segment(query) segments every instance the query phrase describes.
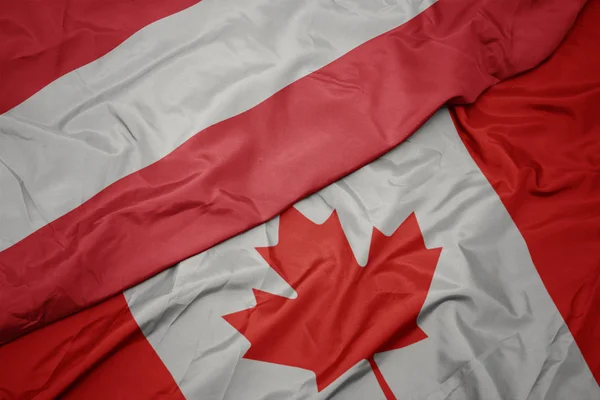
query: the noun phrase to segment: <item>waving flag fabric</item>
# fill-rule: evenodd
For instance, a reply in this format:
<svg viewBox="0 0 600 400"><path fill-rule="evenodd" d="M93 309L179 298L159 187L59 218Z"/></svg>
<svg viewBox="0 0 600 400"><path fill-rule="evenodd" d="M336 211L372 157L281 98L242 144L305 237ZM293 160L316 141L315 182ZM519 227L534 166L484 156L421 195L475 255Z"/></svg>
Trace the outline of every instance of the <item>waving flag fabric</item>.
<svg viewBox="0 0 600 400"><path fill-rule="evenodd" d="M7 247L0 255L4 278L0 285L0 341L5 342L115 294L196 253L272 217L302 197L379 156L407 137L447 100L470 101L494 82L533 66L553 50L572 23L583 2L461 1L434 3L402 1L392 7L385 2L243 3L208 1L149 26L97 61L68 73L2 116L4 183L3 202L11 211L2 227Z"/></svg>
<svg viewBox="0 0 600 400"><path fill-rule="evenodd" d="M33 6L2 2L6 22L0 67L3 96L0 123L0 397L9 399L94 398L245 399L288 398L395 399L600 399L598 275L599 211L597 83L600 8L597 1L490 1L233 1L115 2L112 18L106 5L90 1ZM536 66L554 51L578 19L559 50L539 68L516 78L497 83Z"/></svg>

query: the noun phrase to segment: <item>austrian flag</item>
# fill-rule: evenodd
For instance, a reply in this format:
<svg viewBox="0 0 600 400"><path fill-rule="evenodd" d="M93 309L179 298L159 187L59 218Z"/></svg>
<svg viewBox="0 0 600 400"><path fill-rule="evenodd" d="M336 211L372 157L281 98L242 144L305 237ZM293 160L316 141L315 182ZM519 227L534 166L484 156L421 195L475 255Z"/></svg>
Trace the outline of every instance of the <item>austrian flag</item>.
<svg viewBox="0 0 600 400"><path fill-rule="evenodd" d="M600 1L596 0L110 0L0 0L0 400L92 399L229 400L304 399L383 400L600 400Z"/></svg>

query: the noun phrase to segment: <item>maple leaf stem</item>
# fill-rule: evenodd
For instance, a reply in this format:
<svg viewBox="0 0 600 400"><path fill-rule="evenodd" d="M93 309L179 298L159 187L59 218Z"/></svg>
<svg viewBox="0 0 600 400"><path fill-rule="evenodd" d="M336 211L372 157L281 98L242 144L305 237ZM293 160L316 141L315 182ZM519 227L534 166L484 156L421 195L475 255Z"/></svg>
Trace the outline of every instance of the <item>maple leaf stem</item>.
<svg viewBox="0 0 600 400"><path fill-rule="evenodd" d="M397 400L397 399L386 381L378 366L375 361L373 355L367 359L372 369L381 388L387 400Z"/></svg>

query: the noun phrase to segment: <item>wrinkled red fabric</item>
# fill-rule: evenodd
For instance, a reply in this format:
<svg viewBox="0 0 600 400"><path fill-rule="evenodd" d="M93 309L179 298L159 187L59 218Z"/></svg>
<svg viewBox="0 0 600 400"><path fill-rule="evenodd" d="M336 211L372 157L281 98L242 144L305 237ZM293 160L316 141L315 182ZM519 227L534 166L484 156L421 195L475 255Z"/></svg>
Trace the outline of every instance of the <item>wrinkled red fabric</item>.
<svg viewBox="0 0 600 400"><path fill-rule="evenodd" d="M0 400L52 400L56 399L115 400L185 400L183 395L167 369L141 331L131 313L123 295L119 295L102 303L22 337L0 348Z"/></svg>
<svg viewBox="0 0 600 400"><path fill-rule="evenodd" d="M590 1L565 41L548 61L531 72L494 86L472 105L455 107L452 111L460 134L469 151L500 197L527 243L534 263L547 289L566 322L594 376L600 383L600 1Z"/></svg>
<svg viewBox="0 0 600 400"><path fill-rule="evenodd" d="M251 110L203 130L163 159L114 183L79 207L0 253L0 343L5 343L23 334L110 297L195 254L273 217L297 201L368 163L402 142L427 120L439 107L448 102L472 102L485 89L501 80L534 66L553 51L572 24L585 0L548 0L541 2L483 0L441 0L407 23L364 44L332 63L285 88Z"/></svg>
<svg viewBox="0 0 600 400"><path fill-rule="evenodd" d="M145 0L48 0L42 1L20 0L0 0L0 114L6 112L32 95L57 78L106 54L146 25L191 6L201 0L171 0L167 1Z"/></svg>

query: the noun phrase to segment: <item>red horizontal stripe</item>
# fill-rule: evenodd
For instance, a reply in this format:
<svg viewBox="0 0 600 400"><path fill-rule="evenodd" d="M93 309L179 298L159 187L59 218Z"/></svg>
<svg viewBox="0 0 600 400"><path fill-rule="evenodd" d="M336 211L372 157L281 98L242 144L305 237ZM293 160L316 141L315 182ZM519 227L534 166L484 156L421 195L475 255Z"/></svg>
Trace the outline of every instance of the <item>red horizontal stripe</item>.
<svg viewBox="0 0 600 400"><path fill-rule="evenodd" d="M0 0L0 114L6 112L61 76L106 54L143 27L155 21L182 10L200 1L198 0L171 0L167 1L145 0L47 0L43 1L21 0Z"/></svg>
<svg viewBox="0 0 600 400"><path fill-rule="evenodd" d="M139 328L130 311L123 295L119 295L100 304L43 328L8 344L0 347L0 398L15 400L34 399L38 400L69 399L102 400L106 399L141 400L149 399L184 400L182 393L166 368Z"/></svg>
<svg viewBox="0 0 600 400"><path fill-rule="evenodd" d="M519 0L442 0L406 24L366 43L336 61L287 87L253 109L204 130L163 159L114 183L81 206L46 226L0 254L0 342L6 342L28 331L100 301L150 277L175 263L271 218L301 198L331 183L388 151L410 135L447 100L471 102L486 88L501 79L532 66L554 49L574 19L584 1L549 0L542 2L523 2Z"/></svg>
<svg viewBox="0 0 600 400"><path fill-rule="evenodd" d="M498 85L488 91L473 105L454 109L454 116L464 141L475 160L496 190L526 241L535 265L546 287L566 322L596 379L600 383L600 97L600 1L593 1L588 3L573 30L555 54L544 65L529 73Z"/></svg>

